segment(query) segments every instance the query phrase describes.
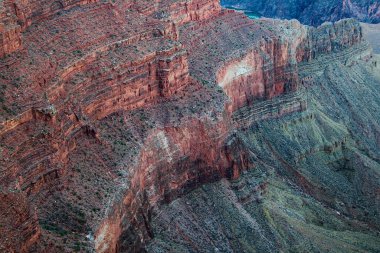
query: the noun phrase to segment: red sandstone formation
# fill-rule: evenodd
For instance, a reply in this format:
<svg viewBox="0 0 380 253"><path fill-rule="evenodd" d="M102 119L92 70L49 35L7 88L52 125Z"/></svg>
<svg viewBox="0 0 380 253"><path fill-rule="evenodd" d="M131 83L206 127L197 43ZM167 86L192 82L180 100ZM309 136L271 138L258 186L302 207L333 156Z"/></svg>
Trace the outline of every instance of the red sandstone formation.
<svg viewBox="0 0 380 253"><path fill-rule="evenodd" d="M262 19L258 22L244 18L243 14L230 11L222 11L220 15L206 22L188 24L182 27L181 41L188 48L190 60L190 70L198 79L218 83L233 102L232 110L254 103L254 100L269 99L290 91L295 91L298 86L297 63L311 60L320 54L340 50L360 42L362 37L360 26L351 20L344 20L334 24L326 24L317 28L305 27L296 21L278 21Z"/></svg>
<svg viewBox="0 0 380 253"><path fill-rule="evenodd" d="M110 2L106 1L23 1L5 0L1 2L0 79L2 84L0 109L1 209L7 211L0 217L3 249L12 252L44 251L49 252L70 251L76 244L90 238L87 248L95 248L97 252L138 251L150 237L149 220L156 207L204 183L224 178L237 178L241 171L253 166L251 157L233 137L235 124L232 120L233 113L246 106L296 91L298 86L297 62L311 60L315 55L360 43L362 34L356 23L348 21L315 29L304 27L295 21L285 22L269 20L252 21L238 12L222 10L216 0L175 1L171 0ZM302 105L298 103L283 110L282 114L298 110ZM322 42L313 37L318 33L326 34ZM224 97L217 89L223 89L229 99ZM346 27L351 27L348 34L341 31Z"/></svg>
<svg viewBox="0 0 380 253"><path fill-rule="evenodd" d="M41 230L38 224L38 219L35 210L30 206L29 202L24 193L20 193L18 189L13 189L13 192L5 193L0 193L0 206L1 210L0 221L2 235L0 241L0 252L7 252L10 250L16 252L27 252L30 246L37 242L41 234ZM20 241L24 242L20 245Z"/></svg>

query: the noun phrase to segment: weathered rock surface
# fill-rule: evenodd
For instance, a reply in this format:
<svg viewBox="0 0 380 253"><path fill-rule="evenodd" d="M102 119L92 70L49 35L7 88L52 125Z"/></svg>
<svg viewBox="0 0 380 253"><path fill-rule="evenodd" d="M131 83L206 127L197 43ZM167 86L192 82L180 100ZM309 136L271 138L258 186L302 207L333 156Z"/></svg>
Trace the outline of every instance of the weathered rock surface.
<svg viewBox="0 0 380 253"><path fill-rule="evenodd" d="M363 123L365 128L358 127L365 119L359 117L352 126L338 120L336 115L350 115L339 106L333 114L312 112L332 107L334 98L317 103L319 88L331 89L343 81L347 91L356 86L370 66L376 68L368 44L363 41L360 25L355 20L345 20L315 28L303 26L298 22L264 19L253 21L238 12L221 9L217 0L177 0L131 1L43 1L2 1L1 20L18 26L13 39L2 40L0 64L0 162L0 189L1 209L6 211L0 215L0 249L6 252L61 252L84 251L108 252L213 251L205 246L206 240L196 232L190 232L201 242L186 244L181 250L171 246L172 235L156 230L172 213L169 209L177 199L204 185L225 179L238 180L242 174L251 173L269 159L275 162L263 166L276 175L274 181L288 180L297 186L292 194L305 194L307 200L323 209L335 208L346 215L337 219L347 227L346 217L361 224L351 229L360 243L355 249L362 250L373 237L379 223L375 213L378 203L370 204L372 199L378 199L377 167L379 126L377 119ZM341 177L311 177L312 169L319 170L308 157L320 153L327 155L327 160L317 160L327 168L355 168L364 166L369 172L362 175L355 181L345 182L341 189L356 188L331 200L332 182ZM269 183L263 182L253 188L252 192L261 192L256 197L248 193L240 199L247 203L263 197ZM379 100L372 95L373 111L366 111L365 118L378 116ZM348 142L352 145L346 156L332 154ZM334 84L334 66L344 71ZM373 178L367 186L359 182L364 175ZM379 80L371 79L369 90L374 91ZM178 240L184 242L188 240L185 232L178 234ZM240 252L250 250L233 246L227 250ZM298 143L282 150L283 141ZM275 251L276 247L262 242L263 247ZM359 107L348 111L355 115L364 108ZM277 249L288 250L288 246L279 242ZM306 227L314 234L320 234L322 230ZM351 96L339 102L350 105ZM277 240L293 240L278 234ZM229 240L234 241L238 234L229 234ZM345 205L351 209L340 208L337 203ZM177 218L185 222L184 217L176 213ZM319 81L320 70L325 74ZM246 212L243 216L252 222ZM298 229L307 226L301 222ZM329 61L337 65L326 66ZM357 212L352 210L354 201Z"/></svg>
<svg viewBox="0 0 380 253"><path fill-rule="evenodd" d="M369 23L380 23L380 3L375 0L319 0L315 1L307 0L286 1L276 0L267 1L259 0L221 0L222 5L229 6L252 11L261 16L285 19L298 19L304 24L316 26L328 21L337 21L344 18L355 18L361 21Z"/></svg>
<svg viewBox="0 0 380 253"><path fill-rule="evenodd" d="M148 245L148 252L164 252L170 250L181 252L193 252L201 249L207 252L281 252L300 251L315 252L322 251L341 252L343 247L345 252L376 252L380 241L376 239L379 219L377 212L379 202L377 190L379 181L378 166L378 116L379 112L377 90L379 86L379 77L373 77L379 68L374 68L373 61L360 60L367 50L365 46L358 46L339 53L321 56L308 63L302 63L299 67L300 77L305 88L304 94L309 105L305 111L277 118L258 120L245 129L240 130L238 134L252 155L255 168L246 172L237 180L223 180L217 183L206 185L164 207L153 219L152 230L155 237ZM372 233L356 233L367 229L374 229Z"/></svg>

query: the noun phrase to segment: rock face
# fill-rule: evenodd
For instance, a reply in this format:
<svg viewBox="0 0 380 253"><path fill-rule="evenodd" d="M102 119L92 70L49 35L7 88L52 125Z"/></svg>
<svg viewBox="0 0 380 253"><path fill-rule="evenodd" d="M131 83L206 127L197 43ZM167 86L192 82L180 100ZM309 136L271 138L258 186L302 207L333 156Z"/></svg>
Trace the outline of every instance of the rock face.
<svg viewBox="0 0 380 253"><path fill-rule="evenodd" d="M41 230L38 224L38 218L36 213L29 203L24 193L16 193L17 189L14 189L15 192L1 193L0 199L1 201L1 208L2 212L1 219L2 225L1 229L3 233L7 235L2 237L0 241L0 251L6 252L11 249L15 252L27 252L31 246L37 242L41 233ZM24 242L21 245L19 242L20 240Z"/></svg>
<svg viewBox="0 0 380 253"><path fill-rule="evenodd" d="M357 220L375 219L377 224L376 208L378 196L369 189L378 184L377 164L368 161L376 159L378 140L373 135L377 135L378 119L372 116L379 112L377 106L369 108L366 104L377 100L376 92L380 81L372 75L379 70L374 68L373 61L360 60L360 57L366 55L366 46L358 45L338 53L321 55L311 62L304 62L299 65L299 73L302 86L307 89L301 91L308 102L307 108L303 111L269 119L257 120L247 128L239 131L238 136L246 144L255 168L246 172L237 180L226 180L206 185L167 205L154 217L152 224L152 233L155 237L147 246L149 252L164 252L172 249L182 252L190 252L198 250L228 252L285 252L305 250L312 252L325 251L340 252L343 246L349 252L375 252L380 242L370 233L365 235L366 239L351 243L356 237L353 231L365 224ZM359 152L356 145L365 145L369 150ZM272 99L270 112L277 111L276 104ZM343 217L349 217L350 223L341 222ZM358 92L364 86L371 91ZM283 103L284 95L277 98ZM364 167L364 159L370 163ZM355 141L364 140L360 144ZM367 130L361 131L362 126ZM379 230L375 225L374 231Z"/></svg>
<svg viewBox="0 0 380 253"><path fill-rule="evenodd" d="M68 0L56 1L48 0L44 1L26 0L21 1L9 0L0 2L0 18L2 22L0 25L1 37L0 36L1 41L0 56L11 53L18 49L22 46L21 32L28 28L32 24L37 21L78 5L82 5L93 2L98 0Z"/></svg>
<svg viewBox="0 0 380 253"><path fill-rule="evenodd" d="M269 17L273 17L285 19L298 19L304 24L316 26L328 21L337 21L344 18L355 18L363 22L376 23L380 23L380 2L373 0L337 0L329 1L323 0L313 1L307 0L285 1L273 0L269 1L257 0L221 0L222 5L229 6L252 11L262 16Z"/></svg>
<svg viewBox="0 0 380 253"><path fill-rule="evenodd" d="M171 223L161 226L174 213L184 225L186 218L170 209L179 198L186 198L203 185L229 179L215 191L236 206L240 224L255 224L239 202L249 203L265 198L270 179L265 178L257 185L247 184L248 193L235 199L228 182L249 180L252 171L277 174L273 182L285 181L294 186L294 195L299 195L331 216L331 210L338 210L357 223L352 230L354 239L361 243L352 250L373 249L366 241L379 242L373 235L379 223L375 212L378 208L377 177L378 159L378 101L376 96L372 98L374 110L369 112L350 104L358 95L349 93L340 107L335 106L332 99L319 104L314 101L320 98L312 92L324 84L327 91L343 81L347 90L378 68L367 44L363 39L360 24L353 20L345 20L315 28L303 26L298 22L264 19L252 21L239 12L222 9L216 0L180 0L130 1L3 1L0 18L5 25L2 33L0 67L1 88L0 93L0 189L1 209L6 211L0 215L1 250L7 252L69 252L76 251L121 252L214 251L204 245L206 239L192 243L192 237L200 239L200 233L183 231L175 237L156 229L167 226L173 231ZM342 194L333 200L331 182L343 180L341 174L332 174L336 177L314 177L316 160L325 168L347 171L350 180L343 181ZM350 172L363 165L368 171L365 175L373 178L367 186L358 182L365 177ZM289 237L274 236L279 247L262 244L268 250L289 249L281 240L292 241ZM347 121L361 110L374 120L366 122L360 117L350 126ZM350 224L343 218L336 217L333 222L335 230L346 229ZM228 246L226 251L244 252L251 249ZM325 231L307 226L311 233L324 235ZM240 236L231 232L227 237L232 242ZM294 145L282 150L283 139ZM335 69L345 71L337 82ZM375 76L368 85L372 89L378 81ZM337 107L333 114L319 109ZM347 95L331 90L340 100ZM346 121L340 122L335 115L342 115ZM327 156L310 159L320 153ZM226 231L235 228L227 223ZM336 65L327 67L328 60ZM299 230L306 226L300 221ZM351 66L355 74L348 74ZM323 247L318 243L309 247ZM297 122L306 122L302 128ZM173 244L170 238L179 238ZM365 127L358 131L361 122ZM269 217L266 226L271 226Z"/></svg>

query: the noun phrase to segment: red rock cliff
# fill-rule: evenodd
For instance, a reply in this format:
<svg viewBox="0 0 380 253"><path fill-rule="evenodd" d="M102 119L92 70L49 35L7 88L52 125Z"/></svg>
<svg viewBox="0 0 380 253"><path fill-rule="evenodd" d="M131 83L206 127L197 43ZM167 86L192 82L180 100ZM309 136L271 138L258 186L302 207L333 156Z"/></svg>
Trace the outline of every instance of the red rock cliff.
<svg viewBox="0 0 380 253"><path fill-rule="evenodd" d="M310 61L320 54L340 50L358 44L362 41L362 35L360 25L353 20L343 20L334 24L325 24L317 28L303 26L297 21L277 21L266 19L255 21L244 18L242 14L229 11L222 11L220 15L202 23L193 23L183 26L181 34L181 41L189 49L190 70L192 74L205 81L218 84L224 90L231 100L230 110L234 111L240 108L264 99L270 99L285 93L297 90L299 83L297 71L297 64L302 61Z"/></svg>

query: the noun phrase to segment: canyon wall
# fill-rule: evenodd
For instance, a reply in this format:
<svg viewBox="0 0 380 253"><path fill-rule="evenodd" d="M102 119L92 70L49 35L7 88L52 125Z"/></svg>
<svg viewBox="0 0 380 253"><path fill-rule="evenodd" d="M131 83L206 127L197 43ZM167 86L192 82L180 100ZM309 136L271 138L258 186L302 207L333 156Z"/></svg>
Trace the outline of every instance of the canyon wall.
<svg viewBox="0 0 380 253"><path fill-rule="evenodd" d="M244 171L255 168L256 155L247 152L247 144L234 133L234 129L245 126L239 123L236 127L230 115L238 113L241 107L251 107L257 109L262 103L256 104L246 100L238 100L242 97L238 92L242 89L252 89L253 99L270 100L278 97L280 110L274 113L263 110L261 118L279 117L293 112L305 110L307 106L303 100L298 101L299 94L292 96L300 87L297 64L303 61L310 61L323 54L346 49L361 44L362 39L358 23L350 19L337 24L316 29L303 27L297 21L276 23L271 20L259 21L267 30L257 36L265 34L269 37L260 41L253 40L251 32L258 24L246 19L241 19L241 14L229 11L222 11L220 15L215 16L206 22L184 24L180 29L180 40L189 51L190 73L206 85L220 85L231 100L227 102L227 117L222 117L217 124L210 124L205 118L201 121L187 121L174 129L166 128L149 136L140 155L141 159L132 179L131 184L122 205L116 205L111 217L102 224L96 237L96 247L99 252L110 252L138 251L155 236L151 226L152 220L159 212L161 206L172 201L205 183L217 181L222 178L237 179ZM311 35L323 31L329 35L323 43L333 46L322 52ZM275 27L280 27L283 38L270 37ZM343 36L338 35L345 26L352 32ZM232 47L222 47L226 40ZM232 72L232 78L225 73ZM242 41L248 44L236 44ZM308 51L309 44L312 49ZM254 123L254 119L248 125Z"/></svg>
<svg viewBox="0 0 380 253"><path fill-rule="evenodd" d="M216 0L188 1L156 0L152 1L43 1L2 1L1 20L8 24L1 35L0 70L2 83L0 97L1 200L4 210L10 210L1 219L0 231L10 235L12 239L5 237L4 250L19 252L69 252L75 250L95 250L99 252L141 252L153 237L151 222L162 206L205 184L225 178L235 180L245 171L255 168L257 157L247 149L247 142L236 132L241 128L249 127L259 119L276 118L307 109L307 104L302 97L301 83L306 77L298 75L299 64L314 61L318 56L357 47L366 47L358 23L350 19L316 28L305 27L296 21L282 21L267 19L252 21L239 12L222 9ZM246 112L248 120L243 123L238 117ZM14 216L20 226L11 225ZM15 236L22 226L22 236ZM17 215L8 214L16 208ZM13 202L21 203L19 207L14 207Z"/></svg>
<svg viewBox="0 0 380 253"><path fill-rule="evenodd" d="M199 21L206 20L215 15L218 15L221 9L221 7L218 0L210 0L188 1L169 1L155 0L154 2L150 1L135 1L131 6L132 9L135 9L142 14L151 16L158 19L163 20L174 23L178 25L184 24L191 21Z"/></svg>
<svg viewBox="0 0 380 253"><path fill-rule="evenodd" d="M353 46L361 42L363 38L362 28L358 22L356 22L352 19L343 19L333 24L331 23L326 23L316 28L310 28L308 37L309 37L305 47L310 50L310 55L306 51L306 58L310 59L315 58L319 55L322 54L339 51ZM305 56L302 58L305 59Z"/></svg>
<svg viewBox="0 0 380 253"><path fill-rule="evenodd" d="M11 249L15 252L27 252L30 246L37 242L41 233L41 230L38 224L38 218L36 212L29 204L25 194L18 192L18 189L13 189L13 192L5 193L0 193L1 207L2 212L0 218L2 233L7 234L0 239L0 251L7 252ZM19 244L19 240L23 241L22 245Z"/></svg>
<svg viewBox="0 0 380 253"><path fill-rule="evenodd" d="M212 83L217 83L231 99L230 111L234 111L247 105L251 105L262 100L271 99L282 94L296 91L299 86L299 80L297 72L297 64L303 61L310 61L320 55L345 49L362 42L362 36L360 24L350 19L340 21L334 24L326 24L316 28L302 26L298 21L274 21L270 19L261 19L257 21L242 18L242 14L224 10L220 16L207 23L200 25L196 23L184 26L180 39L185 46L189 48L190 62L195 63L190 66L191 73L199 79Z"/></svg>
<svg viewBox="0 0 380 253"><path fill-rule="evenodd" d="M24 43L21 49L1 58L1 76L2 80L1 101L1 184L6 196L13 188L21 192L24 197L26 193L25 206L33 199L32 209L36 207L39 200L44 202L51 194L45 191L50 187L66 187L71 184L66 181L73 152L78 149L79 142L84 139L99 138L94 123L119 110L132 110L146 105L161 97L169 97L185 86L193 82L188 73L188 64L184 47L175 41L176 32L171 23L166 23L132 12L127 17L123 16L118 8L107 3L89 3L79 8L69 8L59 15L52 13L32 22L38 22L38 26L29 25L20 35ZM10 250L27 252L36 246L41 251L44 247L41 241L41 225L46 233L57 226L40 220L25 229L26 233L31 235L15 237L13 241L7 243L4 250ZM25 214L20 214L24 222L33 222L25 207ZM10 226L9 235L17 234L19 228ZM11 211L13 201L4 201L4 205ZM6 224L13 221L9 216L4 216L2 222ZM35 214L45 211L42 206ZM35 6L29 3L30 8Z"/></svg>
<svg viewBox="0 0 380 253"><path fill-rule="evenodd" d="M317 26L325 22L334 22L346 18L355 18L363 22L372 23L380 23L380 4L374 0L367 1L363 0L346 0L342 1L338 0L328 1L324 0L312 1L309 0L285 1L274 0L270 1L254 0L256 1L246 0L221 0L222 5L248 10L253 12L260 16L271 18L292 19L298 19L301 23L309 25Z"/></svg>
<svg viewBox="0 0 380 253"><path fill-rule="evenodd" d="M0 3L0 30L1 34L0 55L1 56L11 53L22 47L22 32L26 30L32 23L70 8L77 6L87 4L98 0L66 0L60 1L48 0L44 1L26 0L19 1L13 0L5 0Z"/></svg>
<svg viewBox="0 0 380 253"><path fill-rule="evenodd" d="M150 223L154 214L158 211L161 205L168 203L208 182L214 182L224 178L238 178L242 172L254 166L251 162L251 158L244 148L244 144L235 136L230 134L230 130L225 126L221 126L222 122L217 123L213 122L201 121L194 119L180 127L160 129L153 132L147 137L145 147L141 150L138 167L134 171L129 188L121 203L116 203L112 215L103 224L98 231L96 238L96 246L97 252L128 252L141 251L152 237Z"/></svg>
<svg viewBox="0 0 380 253"><path fill-rule="evenodd" d="M35 23L56 14L60 15L66 12L76 6L81 6L99 2L98 0L65 0L61 1L49 0L42 1L25 0L21 1L9 0L1 2L0 15L0 30L1 34L0 41L0 57L13 52L22 47L22 32ZM208 0L193 2L180 1L176 2L155 0L155 2L149 1L137 1L130 0L126 1L101 1L109 5L116 6L124 10L129 10L138 12L146 16L152 16L155 18L172 22L179 24L191 21L203 20L219 12L221 7L218 0L210 1Z"/></svg>

